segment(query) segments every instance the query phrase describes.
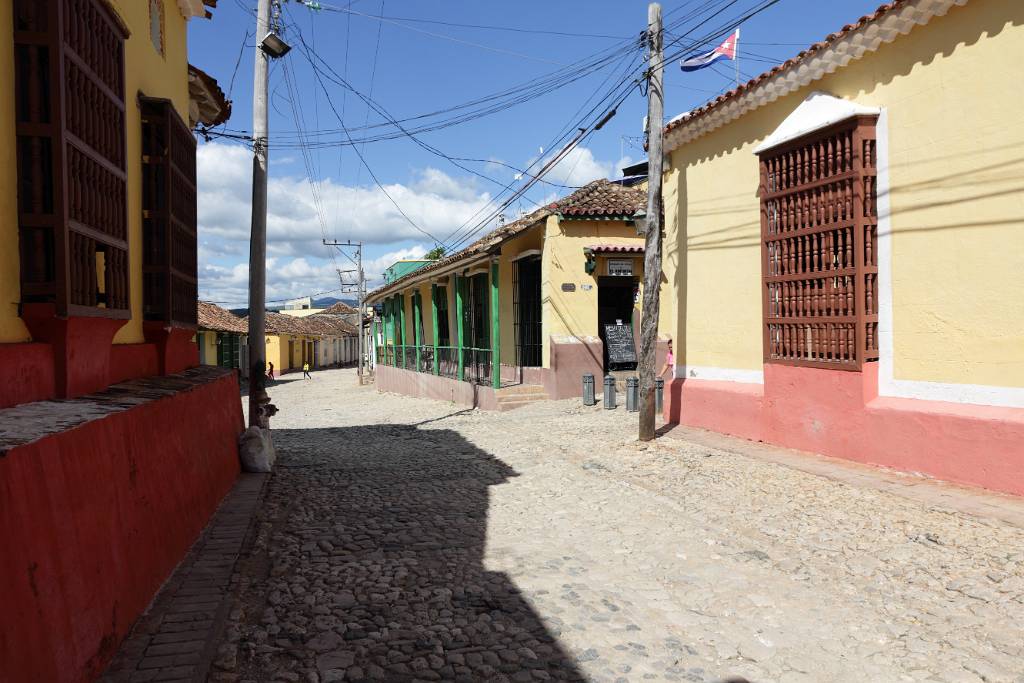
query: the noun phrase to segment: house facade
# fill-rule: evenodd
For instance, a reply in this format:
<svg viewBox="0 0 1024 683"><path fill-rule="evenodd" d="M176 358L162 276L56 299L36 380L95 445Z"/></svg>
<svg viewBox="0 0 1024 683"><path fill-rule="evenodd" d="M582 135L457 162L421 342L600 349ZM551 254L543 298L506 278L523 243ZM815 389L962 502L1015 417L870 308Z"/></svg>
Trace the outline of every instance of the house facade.
<svg viewBox="0 0 1024 683"><path fill-rule="evenodd" d="M668 420L763 441L1016 493L1024 494L1024 298L1018 296L1024 253L1017 246L1024 231L1024 115L1010 84L1024 76L1024 6L1011 0L897 0L831 35L790 60L700 108L670 121L666 128L664 319L676 340L677 369L665 403Z"/></svg>
<svg viewBox="0 0 1024 683"><path fill-rule="evenodd" d="M381 309L375 329L375 381L379 389L438 398L489 409L497 408L503 397L514 403L522 395L562 398L579 395L585 372L599 377L618 366L606 356L604 339L609 325L629 329L628 336L638 336L643 272L643 236L638 233L633 217L647 203L644 189L600 179L514 222L498 228L462 250L416 270L370 293L367 300Z"/></svg>
<svg viewBox="0 0 1024 683"><path fill-rule="evenodd" d="M320 313L300 317L271 312L266 313L266 356L268 364L273 363L275 376L302 370L304 364L309 363L311 368L327 368L348 365L356 362L358 340L356 327L347 321L343 315Z"/></svg>
<svg viewBox="0 0 1024 683"><path fill-rule="evenodd" d="M239 371L242 377L246 377L248 370L248 348L247 343L248 335L247 324L245 320L214 304L206 302L199 302L196 338L200 364L230 368Z"/></svg>
<svg viewBox="0 0 1024 683"><path fill-rule="evenodd" d="M199 367L196 344L196 184L194 123L214 124L231 110L213 79L187 64L187 21L208 15L203 0L0 0L0 31L10 45L0 56L0 215L0 459L0 576L5 592L0 618L0 680L93 680L100 675L129 629L194 541L238 475L237 437L243 428L236 375L223 369Z"/></svg>

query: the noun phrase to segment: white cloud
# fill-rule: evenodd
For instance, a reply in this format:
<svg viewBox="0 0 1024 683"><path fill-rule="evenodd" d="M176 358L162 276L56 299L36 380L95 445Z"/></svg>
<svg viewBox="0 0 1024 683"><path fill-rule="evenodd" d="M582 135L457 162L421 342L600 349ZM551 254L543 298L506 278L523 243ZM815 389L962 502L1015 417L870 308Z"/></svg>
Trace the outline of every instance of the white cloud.
<svg viewBox="0 0 1024 683"><path fill-rule="evenodd" d="M267 236L269 255L281 255L323 257L326 252L321 242L323 237L358 240L371 244L383 244L412 239L431 239L412 226L380 188L342 185L326 178L319 186L320 207L324 215L322 224L311 186L307 178L271 177L268 184L268 213ZM247 241L250 230L251 212L251 154L240 146L213 143L204 145L198 150L199 220L202 239L210 251L221 252L211 238L234 242ZM389 184L384 187L398 205L420 228L442 240L490 199L490 194L476 190L474 182L461 181L433 168L420 171L418 180L410 185Z"/></svg>
<svg viewBox="0 0 1024 683"><path fill-rule="evenodd" d="M611 163L597 160L590 149L581 145L571 150L550 169L545 175L545 179L551 182L571 186L581 186L598 179L619 177L621 173ZM556 156L557 152L546 155L531 171L535 172ZM527 166L537 160L535 157L527 162Z"/></svg>

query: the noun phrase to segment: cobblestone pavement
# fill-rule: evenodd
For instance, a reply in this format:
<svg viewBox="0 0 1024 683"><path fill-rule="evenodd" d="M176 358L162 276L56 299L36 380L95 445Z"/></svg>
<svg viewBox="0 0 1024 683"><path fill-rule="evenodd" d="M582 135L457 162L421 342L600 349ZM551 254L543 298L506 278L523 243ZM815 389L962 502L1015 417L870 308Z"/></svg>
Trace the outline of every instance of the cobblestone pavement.
<svg viewBox="0 0 1024 683"><path fill-rule="evenodd" d="M281 412L274 420L280 465L269 484L251 555L241 563L240 589L209 676L214 681L466 680L716 681L742 675L752 681L1024 681L1024 528L838 481L684 440L663 438L647 448L634 442L636 416L570 401L539 403L508 413L484 413L355 386L352 370L318 372L311 381L282 382L270 391Z"/></svg>

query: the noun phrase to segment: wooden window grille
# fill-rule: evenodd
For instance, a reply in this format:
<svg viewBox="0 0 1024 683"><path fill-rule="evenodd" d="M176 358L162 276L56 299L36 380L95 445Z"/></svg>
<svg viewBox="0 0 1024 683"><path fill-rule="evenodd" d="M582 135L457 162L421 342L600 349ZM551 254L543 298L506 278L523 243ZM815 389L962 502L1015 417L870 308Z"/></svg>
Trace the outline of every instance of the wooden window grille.
<svg viewBox="0 0 1024 683"><path fill-rule="evenodd" d="M124 43L128 33L115 15L99 0L14 0L14 36L19 238L22 301L26 303L53 303L59 316L76 315L130 318L124 77Z"/></svg>
<svg viewBox="0 0 1024 683"><path fill-rule="evenodd" d="M197 320L197 230L196 140L169 100L140 97L139 104L142 118L143 222L143 318L181 327L195 327Z"/></svg>
<svg viewBox="0 0 1024 683"><path fill-rule="evenodd" d="M760 185L765 362L860 371L863 363L878 360L877 166L874 116L859 116L802 137L785 146L771 149L760 155Z"/></svg>

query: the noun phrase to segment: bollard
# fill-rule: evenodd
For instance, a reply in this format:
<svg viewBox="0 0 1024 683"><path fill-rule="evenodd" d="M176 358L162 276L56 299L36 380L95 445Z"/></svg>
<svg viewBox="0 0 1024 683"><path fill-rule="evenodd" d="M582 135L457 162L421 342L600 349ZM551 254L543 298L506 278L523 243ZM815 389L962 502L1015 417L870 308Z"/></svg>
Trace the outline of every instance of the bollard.
<svg viewBox="0 0 1024 683"><path fill-rule="evenodd" d="M583 404L586 406L592 406L596 404L595 391L595 380L594 375L590 373L584 374L582 379L583 385Z"/></svg>
<svg viewBox="0 0 1024 683"><path fill-rule="evenodd" d="M639 381L638 377L629 377L626 381L626 406L627 412L637 412L639 409Z"/></svg>
<svg viewBox="0 0 1024 683"><path fill-rule="evenodd" d="M655 400L656 414L660 415L663 411L664 378L658 377L655 381Z"/></svg>
<svg viewBox="0 0 1024 683"><path fill-rule="evenodd" d="M611 375L606 375L604 378L604 392L603 396L604 404L604 409L609 410L616 408L616 391L615 378Z"/></svg>

